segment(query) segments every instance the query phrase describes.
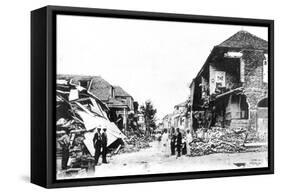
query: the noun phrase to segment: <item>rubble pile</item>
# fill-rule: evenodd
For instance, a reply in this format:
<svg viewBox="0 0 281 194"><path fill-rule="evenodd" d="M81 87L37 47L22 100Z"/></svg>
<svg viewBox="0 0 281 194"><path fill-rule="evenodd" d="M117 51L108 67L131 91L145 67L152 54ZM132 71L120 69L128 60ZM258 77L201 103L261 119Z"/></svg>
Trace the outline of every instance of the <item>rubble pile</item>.
<svg viewBox="0 0 281 194"><path fill-rule="evenodd" d="M143 136L145 135L140 136L136 135L133 135L128 138L125 139L126 144L125 144L123 149L119 151L121 152L119 153L127 153L136 152L140 150L141 149L147 148L151 147L149 143L150 142L153 140L149 137Z"/></svg>
<svg viewBox="0 0 281 194"><path fill-rule="evenodd" d="M244 148L244 143L247 136L246 134L246 130L242 129L235 130L223 128L219 128L218 127L207 130L205 129L201 129L204 131L204 135L194 138L194 139L191 143L191 155L194 156L199 156L206 155L214 153L227 153L242 152L246 150L245 146Z"/></svg>

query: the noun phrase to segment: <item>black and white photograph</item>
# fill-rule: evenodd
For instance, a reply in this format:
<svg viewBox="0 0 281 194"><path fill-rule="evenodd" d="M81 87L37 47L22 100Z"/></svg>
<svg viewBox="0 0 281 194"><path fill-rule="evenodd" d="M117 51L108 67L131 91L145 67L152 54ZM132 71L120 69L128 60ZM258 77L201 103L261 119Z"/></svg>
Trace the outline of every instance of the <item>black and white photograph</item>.
<svg viewBox="0 0 281 194"><path fill-rule="evenodd" d="M56 180L139 175L242 169L268 168L268 137L269 123L268 100L269 92L268 87L269 75L268 71L269 61L268 27L240 25L150 20L70 15L57 15L56 16L56 130Z"/></svg>

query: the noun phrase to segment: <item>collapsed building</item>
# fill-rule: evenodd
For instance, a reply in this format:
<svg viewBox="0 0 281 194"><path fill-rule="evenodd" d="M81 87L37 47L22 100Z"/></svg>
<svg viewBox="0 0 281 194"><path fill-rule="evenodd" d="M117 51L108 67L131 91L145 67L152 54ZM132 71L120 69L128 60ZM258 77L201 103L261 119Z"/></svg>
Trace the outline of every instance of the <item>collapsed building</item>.
<svg viewBox="0 0 281 194"><path fill-rule="evenodd" d="M143 134L136 130L131 133L125 130L127 126L137 126L135 115L133 110L137 109L136 104L131 96L120 87L111 85L99 76L86 76L64 75L58 75L56 87L56 115L57 153L57 161L58 169L61 169L59 160L62 158L62 150L63 146L60 139L66 132L70 138L70 145L69 149L70 157L67 171L59 171L60 176L64 177L69 173L75 173L92 168L94 160L95 150L93 143L93 139L97 128L107 128L107 145L109 152L109 157L119 153L138 151L142 148L148 148L149 144L148 140ZM117 120L122 116L121 122Z"/></svg>
<svg viewBox="0 0 281 194"><path fill-rule="evenodd" d="M107 136L108 138L107 147L116 149L123 145L126 137L118 128L114 123L109 120L108 116L109 108L98 98L89 92L84 88L78 85L73 84L67 80L59 79L57 80L56 97L56 127L57 139L66 132L70 134L70 159L73 163L68 166L73 166L75 162L79 160L79 167L81 167L81 157L86 161L92 160L95 152L95 149L93 143L93 138L97 128L107 128ZM57 155L60 155L61 148L59 143L57 143Z"/></svg>
<svg viewBox="0 0 281 194"><path fill-rule="evenodd" d="M125 91L122 87L118 86L114 86L100 76L73 75L59 74L57 78L70 81L74 84L83 87L90 93L94 95L98 98L105 104L106 104L109 109L109 114L108 116L111 121L116 123L119 129L126 130L128 129L129 115L131 112L135 113L138 107L135 106L137 103L130 94Z"/></svg>
<svg viewBox="0 0 281 194"><path fill-rule="evenodd" d="M191 128L198 127L204 127L209 128L214 126L226 128L242 128L256 130L261 136L266 136L268 128L268 42L246 31L240 31L235 34L220 44L214 47L208 57L204 64L190 85L190 98L191 102L190 113Z"/></svg>

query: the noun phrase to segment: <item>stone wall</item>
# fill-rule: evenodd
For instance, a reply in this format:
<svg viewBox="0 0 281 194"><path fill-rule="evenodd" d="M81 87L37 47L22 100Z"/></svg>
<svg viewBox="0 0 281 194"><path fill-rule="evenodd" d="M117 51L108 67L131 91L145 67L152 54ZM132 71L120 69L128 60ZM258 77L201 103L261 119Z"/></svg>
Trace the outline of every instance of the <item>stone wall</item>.
<svg viewBox="0 0 281 194"><path fill-rule="evenodd" d="M257 105L259 101L263 99L268 97L268 84L263 82L263 65L264 55L265 53L261 51L244 51L243 54L242 60L244 61L245 65L245 81L243 84L243 86L245 90L245 95L247 96L247 100L249 107L249 123L251 128L256 129L256 121L257 123L256 115Z"/></svg>

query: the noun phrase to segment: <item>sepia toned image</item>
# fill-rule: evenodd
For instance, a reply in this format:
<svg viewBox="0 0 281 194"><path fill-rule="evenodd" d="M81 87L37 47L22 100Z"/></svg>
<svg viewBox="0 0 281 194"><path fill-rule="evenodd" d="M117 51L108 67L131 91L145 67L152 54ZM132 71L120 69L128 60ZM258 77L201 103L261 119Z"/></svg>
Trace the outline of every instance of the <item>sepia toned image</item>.
<svg viewBox="0 0 281 194"><path fill-rule="evenodd" d="M268 92L268 27L160 21L61 15L57 15L56 40L57 47L56 104L56 180L83 178L108 177L151 174L260 168L268 167Z"/></svg>

